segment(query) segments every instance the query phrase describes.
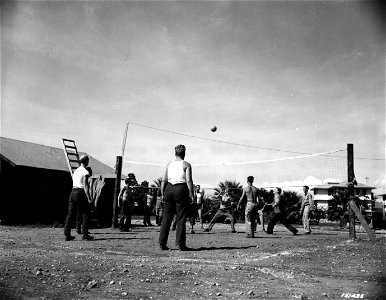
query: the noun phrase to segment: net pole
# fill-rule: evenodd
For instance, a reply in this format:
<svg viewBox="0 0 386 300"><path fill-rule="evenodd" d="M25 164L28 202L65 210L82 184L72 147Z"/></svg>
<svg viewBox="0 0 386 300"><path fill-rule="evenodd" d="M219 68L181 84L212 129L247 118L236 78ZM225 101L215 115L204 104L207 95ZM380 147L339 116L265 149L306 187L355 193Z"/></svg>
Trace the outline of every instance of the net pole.
<svg viewBox="0 0 386 300"><path fill-rule="evenodd" d="M354 185L353 183L355 179L354 170L354 153L353 144L347 144L347 155L348 177L348 198L350 203L354 198ZM355 214L353 210L349 204L349 238L352 239L356 239L355 224Z"/></svg>
<svg viewBox="0 0 386 300"><path fill-rule="evenodd" d="M129 122L127 122L126 125L123 137L122 148L122 159L124 156L125 147L126 145L127 135L129 124Z"/></svg>
<svg viewBox="0 0 386 300"><path fill-rule="evenodd" d="M122 169L122 156L117 156L116 159L116 166L115 170L116 176L114 191L113 207L112 222L112 228L118 228L119 224L118 223L118 216L119 212L118 203L118 197L120 190L121 173Z"/></svg>
<svg viewBox="0 0 386 300"><path fill-rule="evenodd" d="M120 186L122 174L122 165L123 159L126 143L129 122L127 122L125 128L122 145L122 155L116 157L116 161L115 170L116 177L114 189L113 209L112 218L112 228L117 228L119 227L118 220L119 211L118 204L118 196L120 192Z"/></svg>

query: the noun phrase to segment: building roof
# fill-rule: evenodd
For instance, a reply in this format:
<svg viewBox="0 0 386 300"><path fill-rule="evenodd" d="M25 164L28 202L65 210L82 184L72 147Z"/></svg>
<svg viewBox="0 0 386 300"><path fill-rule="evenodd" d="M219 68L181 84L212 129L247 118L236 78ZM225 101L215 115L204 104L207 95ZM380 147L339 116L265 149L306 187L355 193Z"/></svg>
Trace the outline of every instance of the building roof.
<svg viewBox="0 0 386 300"><path fill-rule="evenodd" d="M69 171L65 154L63 149L28 142L2 137L0 137L0 156L14 166L22 166L52 170ZM92 169L94 175L102 175L108 178L115 178L116 177L114 169L87 154L90 158L89 165ZM80 155L85 153L79 152Z"/></svg>
<svg viewBox="0 0 386 300"><path fill-rule="evenodd" d="M336 183L332 183L320 185L314 187L310 190L321 189L340 188L347 188L347 181L342 181L344 182ZM358 182L354 187L356 189L366 188L367 189L375 189L375 187L364 184Z"/></svg>

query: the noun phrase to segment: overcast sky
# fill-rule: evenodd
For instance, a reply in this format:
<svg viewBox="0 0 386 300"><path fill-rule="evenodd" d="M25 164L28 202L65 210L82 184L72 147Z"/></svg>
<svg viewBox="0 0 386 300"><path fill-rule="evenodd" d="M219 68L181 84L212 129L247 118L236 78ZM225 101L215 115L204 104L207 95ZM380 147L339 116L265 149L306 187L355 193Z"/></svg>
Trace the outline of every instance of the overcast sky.
<svg viewBox="0 0 386 300"><path fill-rule="evenodd" d="M365 183L365 177L370 177L369 184L385 188L385 40L384 19L376 2L335 1L217 1L213 2L167 1L104 1L56 2L13 1L1 3L1 136L52 146L61 147L61 137L74 139L79 149L114 167L116 156L121 154L125 123L130 122L124 159L142 162L164 163L173 158L174 145L181 143L187 146L187 160L194 164L252 161L296 156L300 153L317 153L346 148L348 143L353 143L355 158L355 169L358 181ZM239 144L232 145L178 135L141 126L137 124L194 136ZM217 133L210 132L211 125L218 125ZM128 173L128 165L124 164L124 173ZM311 164L308 175L313 175Z"/></svg>

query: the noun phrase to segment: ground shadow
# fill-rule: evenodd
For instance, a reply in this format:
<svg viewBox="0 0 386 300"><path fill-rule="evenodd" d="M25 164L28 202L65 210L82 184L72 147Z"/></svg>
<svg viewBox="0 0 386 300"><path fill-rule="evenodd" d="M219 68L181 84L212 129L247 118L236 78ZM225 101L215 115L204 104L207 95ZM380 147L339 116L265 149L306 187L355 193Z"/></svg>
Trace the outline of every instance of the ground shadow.
<svg viewBox="0 0 386 300"><path fill-rule="evenodd" d="M102 241L107 240L105 241L110 240L136 240L134 239L139 240L149 240L152 238L147 238L131 237L110 237L106 238L95 238L91 241Z"/></svg>
<svg viewBox="0 0 386 300"><path fill-rule="evenodd" d="M312 235L310 236L315 235L339 235L336 233L321 233L323 232L316 233L312 232L311 234L298 234L302 236L307 236Z"/></svg>
<svg viewBox="0 0 386 300"><path fill-rule="evenodd" d="M221 250L239 250L243 249L256 248L256 246L249 246L235 247L226 246L222 247L206 247L192 248L188 248L190 249L187 251L193 252L200 251L204 251Z"/></svg>
<svg viewBox="0 0 386 300"><path fill-rule="evenodd" d="M150 231L140 230L132 230L130 231L118 231L100 232L91 232L92 235L125 235L130 234L143 233L148 232Z"/></svg>
<svg viewBox="0 0 386 300"><path fill-rule="evenodd" d="M267 235L265 236L256 236L253 238L251 239L268 239L277 238L281 238L284 236L271 235Z"/></svg>

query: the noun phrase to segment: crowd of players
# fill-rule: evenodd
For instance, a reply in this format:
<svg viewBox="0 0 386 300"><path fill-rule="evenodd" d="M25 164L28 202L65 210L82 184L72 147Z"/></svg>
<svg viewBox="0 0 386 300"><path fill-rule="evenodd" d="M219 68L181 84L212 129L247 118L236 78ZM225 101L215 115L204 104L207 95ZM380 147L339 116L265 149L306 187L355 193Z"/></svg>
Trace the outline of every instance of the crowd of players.
<svg viewBox="0 0 386 300"><path fill-rule="evenodd" d="M242 190L241 197L235 202L228 188L216 195L219 200L219 207L209 222L208 226L204 230L204 196L200 185L193 186L193 181L191 177L191 165L184 160L185 154L185 148L182 144L175 147L176 160L169 162L166 168L160 188L148 188L143 209L143 226L154 226L151 222L151 212L155 211L155 222L160 228L159 246L162 251L168 249L167 242L170 228L176 231L176 245L182 250L187 250L186 243L186 220L189 220L189 230L191 234L195 233L194 227L198 221L203 232L210 232L216 223L221 222L227 219L230 224L232 234L236 232L235 227L236 217L235 212L239 212L244 209L246 238L253 238L257 229L257 223L260 223L261 230L272 235L275 224L279 221L296 236L299 231L290 224L286 216L281 195L282 191L279 187L274 190L274 200L270 203L265 202L258 189L253 185L254 177L248 176L246 185ZM64 230L65 240L69 241L75 239L71 234L71 227L75 218L77 221L77 230L84 240L92 240L93 238L88 231L88 220L89 216L88 205L91 198L88 190L88 179L90 172L88 165L89 158L84 156L80 158L80 167L73 172L73 188L70 196L68 213ZM129 232L132 228L131 217L137 204L134 200L135 187L130 186L130 181L127 177L124 186L121 190L118 197L118 207L121 213L119 221L119 229L124 232ZM301 209L305 234L311 233L309 222L309 215L314 206L312 195L308 191L309 187L304 185ZM266 210L270 211L267 228L265 229L264 219Z"/></svg>

